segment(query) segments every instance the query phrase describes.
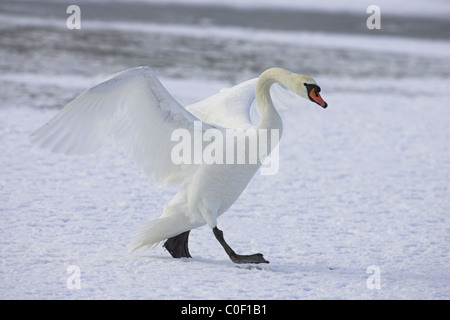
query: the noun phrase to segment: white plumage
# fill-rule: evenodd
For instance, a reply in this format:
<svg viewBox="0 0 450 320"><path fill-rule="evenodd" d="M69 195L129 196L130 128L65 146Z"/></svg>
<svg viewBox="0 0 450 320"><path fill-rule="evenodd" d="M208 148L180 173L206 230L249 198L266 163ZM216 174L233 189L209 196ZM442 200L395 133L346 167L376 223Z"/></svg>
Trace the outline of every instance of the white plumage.
<svg viewBox="0 0 450 320"><path fill-rule="evenodd" d="M276 129L282 131L282 122L272 103L270 92L272 84L279 82L302 97L310 99L326 107L318 94L319 88L311 78L294 74L282 69L276 68L269 69L258 78L247 81L219 93L198 103L183 108L167 91L158 79L150 67L138 67L115 74L92 88L85 91L65 107L51 120L31 135L32 142L44 148L69 155L76 154L87 154L97 151L111 136L119 143L126 153L131 155L139 167L158 184L171 183L182 184L181 189L164 209L163 213L159 219L150 221L137 231L130 245L131 251L141 248L152 248L161 241L174 237L207 223L234 262L268 262L254 257L257 255L233 257L224 240L221 231L217 229L217 218L231 206L243 191L261 163L251 164L176 164L171 158L172 149L178 143L170 138L176 129L184 129L196 139L195 134L203 134L207 129L217 128L223 132L226 128L256 129ZM256 102L261 118L258 125L253 125L249 110ZM318 100L312 99L307 85L315 86ZM194 121L203 121L201 132L194 130ZM276 146L268 145L269 152ZM187 236L182 245L187 246ZM203 143L204 149L209 143Z"/></svg>

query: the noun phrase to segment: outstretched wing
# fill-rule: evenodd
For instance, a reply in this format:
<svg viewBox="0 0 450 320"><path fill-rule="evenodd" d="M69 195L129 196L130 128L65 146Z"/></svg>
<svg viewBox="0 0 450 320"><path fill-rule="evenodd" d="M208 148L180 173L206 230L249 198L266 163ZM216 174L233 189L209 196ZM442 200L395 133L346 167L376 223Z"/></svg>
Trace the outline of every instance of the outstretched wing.
<svg viewBox="0 0 450 320"><path fill-rule="evenodd" d="M159 184L168 183L178 183L195 171L197 166L192 165L174 164L171 158L171 151L176 142L171 140L172 133L177 129L185 129L193 135L193 122L198 119L181 106L167 91L160 82L150 67L138 67L115 74L101 83L84 92L66 106L51 120L31 135L32 142L51 151L69 154L88 154L97 150L112 136L146 173Z"/></svg>

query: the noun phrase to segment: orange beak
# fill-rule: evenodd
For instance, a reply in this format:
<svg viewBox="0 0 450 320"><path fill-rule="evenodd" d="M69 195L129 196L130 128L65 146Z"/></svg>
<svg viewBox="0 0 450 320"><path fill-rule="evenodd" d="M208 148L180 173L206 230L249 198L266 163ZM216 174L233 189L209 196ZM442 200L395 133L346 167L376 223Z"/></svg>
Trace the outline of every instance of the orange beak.
<svg viewBox="0 0 450 320"><path fill-rule="evenodd" d="M318 92L316 92L316 88L312 88L309 93L309 95L310 99L318 104L324 108L328 107L327 106L327 104L322 98Z"/></svg>

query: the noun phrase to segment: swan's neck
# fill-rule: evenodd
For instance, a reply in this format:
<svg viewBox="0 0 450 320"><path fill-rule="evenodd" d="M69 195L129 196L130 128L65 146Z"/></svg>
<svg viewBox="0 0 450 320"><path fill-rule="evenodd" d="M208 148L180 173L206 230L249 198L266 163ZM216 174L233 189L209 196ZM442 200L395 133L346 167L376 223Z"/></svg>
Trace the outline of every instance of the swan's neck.
<svg viewBox="0 0 450 320"><path fill-rule="evenodd" d="M289 81L290 72L280 68L271 68L262 73L260 76L256 86L256 99L260 114L260 121L258 125L258 129L278 129L281 138L283 127L280 115L279 115L274 106L270 93L270 89L273 84L278 82L284 85Z"/></svg>

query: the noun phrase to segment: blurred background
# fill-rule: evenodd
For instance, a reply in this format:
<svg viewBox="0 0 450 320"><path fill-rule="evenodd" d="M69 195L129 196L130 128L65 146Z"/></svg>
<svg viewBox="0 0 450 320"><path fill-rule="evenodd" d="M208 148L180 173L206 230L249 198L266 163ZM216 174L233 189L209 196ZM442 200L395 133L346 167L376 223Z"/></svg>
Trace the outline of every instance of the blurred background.
<svg viewBox="0 0 450 320"><path fill-rule="evenodd" d="M450 4L443 0L421 0L409 1L406 6L402 1L376 1L381 11L381 29L368 30L366 21L372 15L365 11L374 1L334 1L306 2L290 0L276 1L229 0L225 1L204 0L90 1L78 1L81 11L81 30L70 30L66 27L67 7L74 1L5 1L0 1L0 106L61 107L79 90L76 85L92 84L107 75L135 66L150 65L162 77L204 79L208 81L219 80L230 85L257 76L268 67L279 66L317 78L330 77L351 78L355 79L380 78L392 79L434 77L448 77L450 73L449 57Z"/></svg>

